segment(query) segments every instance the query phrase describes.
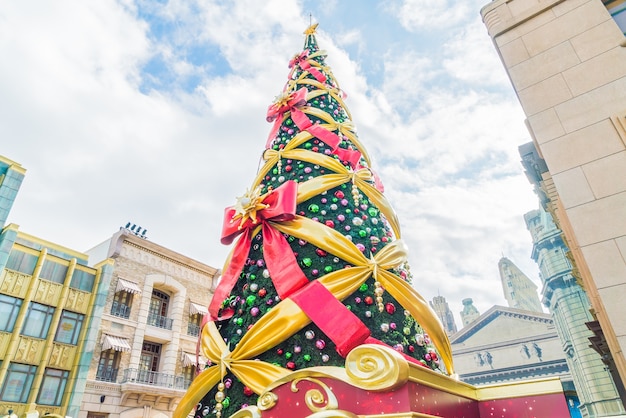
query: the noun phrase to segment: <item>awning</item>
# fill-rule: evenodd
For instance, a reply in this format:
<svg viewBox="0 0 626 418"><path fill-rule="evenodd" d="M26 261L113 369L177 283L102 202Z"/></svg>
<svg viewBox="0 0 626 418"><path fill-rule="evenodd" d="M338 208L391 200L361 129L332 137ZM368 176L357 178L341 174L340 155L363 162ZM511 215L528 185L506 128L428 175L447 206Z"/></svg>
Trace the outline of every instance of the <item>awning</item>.
<svg viewBox="0 0 626 418"><path fill-rule="evenodd" d="M196 355L194 354L189 353L185 352L182 352L182 356L181 360L182 360L183 367L188 367L197 365L196 364ZM203 368L207 365L207 360L201 356L199 356L198 359L198 363L201 368Z"/></svg>
<svg viewBox="0 0 626 418"><path fill-rule="evenodd" d="M192 302L190 302L190 315L200 314L205 316L208 312L208 308L204 305L197 304Z"/></svg>
<svg viewBox="0 0 626 418"><path fill-rule="evenodd" d="M134 294L140 294L141 290L136 283L131 282L120 278L118 278L118 281L116 289L116 293L122 291L123 291Z"/></svg>
<svg viewBox="0 0 626 418"><path fill-rule="evenodd" d="M102 342L102 351L111 349L115 351L128 352L132 350L128 339L104 334Z"/></svg>

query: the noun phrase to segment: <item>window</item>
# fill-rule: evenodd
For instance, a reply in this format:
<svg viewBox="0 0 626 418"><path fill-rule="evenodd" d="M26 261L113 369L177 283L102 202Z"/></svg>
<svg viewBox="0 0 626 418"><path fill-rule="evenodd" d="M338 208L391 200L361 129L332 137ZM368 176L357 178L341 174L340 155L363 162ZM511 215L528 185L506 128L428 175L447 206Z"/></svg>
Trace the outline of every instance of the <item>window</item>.
<svg viewBox="0 0 626 418"><path fill-rule="evenodd" d="M153 290L152 295L150 306L150 313L162 316L167 316L169 300L169 295L157 290Z"/></svg>
<svg viewBox="0 0 626 418"><path fill-rule="evenodd" d="M144 342L142 346L142 351L140 359L140 370L143 370L155 372L158 371L159 367L160 354L162 345L160 344L148 342Z"/></svg>
<svg viewBox="0 0 626 418"><path fill-rule="evenodd" d="M60 406L62 401L69 374L68 371L52 369L45 369L44 375L37 402L43 405Z"/></svg>
<svg viewBox="0 0 626 418"><path fill-rule="evenodd" d="M111 308L111 315L117 316L119 317L128 319L130 316L131 305L132 305L133 294L125 291L120 291L115 293Z"/></svg>
<svg viewBox="0 0 626 418"><path fill-rule="evenodd" d="M84 318L84 315L63 310L55 337L55 341L67 344L77 345L80 332L81 331Z"/></svg>
<svg viewBox="0 0 626 418"><path fill-rule="evenodd" d="M67 274L68 266L61 264L51 260L45 259L42 269L40 273L40 278L61 284L64 283L65 278Z"/></svg>
<svg viewBox="0 0 626 418"><path fill-rule="evenodd" d="M101 353L96 378L96 380L112 382L115 382L117 379L120 357L121 356L120 352L112 349L101 351Z"/></svg>
<svg viewBox="0 0 626 418"><path fill-rule="evenodd" d="M143 344L139 364L138 381L151 384L157 383L158 379L158 374L161 348L162 348L161 344L153 343L144 341Z"/></svg>
<svg viewBox="0 0 626 418"><path fill-rule="evenodd" d="M11 251L11 252L7 261L6 268L12 270L20 272L25 274L32 275L34 271L38 258L38 256L20 251Z"/></svg>
<svg viewBox="0 0 626 418"><path fill-rule="evenodd" d="M12 332L16 321L19 310L22 304L22 300L6 295L0 295L0 331Z"/></svg>
<svg viewBox="0 0 626 418"><path fill-rule="evenodd" d="M76 268L73 273L70 285L70 287L81 290L89 292L93 291L93 287L95 280L95 274L86 271L80 270Z"/></svg>
<svg viewBox="0 0 626 418"><path fill-rule="evenodd" d="M0 395L0 400L7 402L27 403L37 366L15 363L11 363L8 368L6 377Z"/></svg>
<svg viewBox="0 0 626 418"><path fill-rule="evenodd" d="M153 289L147 321L149 325L170 330L172 329L173 319L167 318L169 301L169 295L163 292Z"/></svg>
<svg viewBox="0 0 626 418"><path fill-rule="evenodd" d="M197 373L196 372L196 367L192 365L193 366L188 366L183 368L184 387L185 388L187 388L191 383L194 379Z"/></svg>
<svg viewBox="0 0 626 418"><path fill-rule="evenodd" d="M189 316L188 330L187 334L191 336L199 336L200 330L200 325L203 318L203 314L194 314Z"/></svg>
<svg viewBox="0 0 626 418"><path fill-rule="evenodd" d="M21 334L28 336L45 339L47 336L52 318L55 308L50 306L39 304L40 303L31 302L27 314Z"/></svg>

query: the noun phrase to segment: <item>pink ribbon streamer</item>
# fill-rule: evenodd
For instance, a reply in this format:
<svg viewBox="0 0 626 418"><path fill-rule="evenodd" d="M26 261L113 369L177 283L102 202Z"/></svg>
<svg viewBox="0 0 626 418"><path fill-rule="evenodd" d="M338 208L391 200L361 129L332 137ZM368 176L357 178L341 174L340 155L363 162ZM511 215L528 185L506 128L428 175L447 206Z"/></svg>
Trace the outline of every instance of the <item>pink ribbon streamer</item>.
<svg viewBox="0 0 626 418"><path fill-rule="evenodd" d="M297 127L302 131L307 131L325 143L334 151L337 147L341 140L338 135L322 127L318 123L313 124L306 114L299 109L306 104L306 96L308 92L307 87L303 87L292 93L282 100L269 106L266 118L267 122L274 122L266 143L266 148L270 148L271 142L275 137L282 121L282 115L287 112L291 112L291 118Z"/></svg>
<svg viewBox="0 0 626 418"><path fill-rule="evenodd" d="M289 63L289 68L293 68L289 75L290 79L297 66L299 66L302 70L310 73L318 82L323 83L327 80L326 76L319 71L318 69L311 65L309 58L308 60L309 51L305 50L298 55L291 59Z"/></svg>

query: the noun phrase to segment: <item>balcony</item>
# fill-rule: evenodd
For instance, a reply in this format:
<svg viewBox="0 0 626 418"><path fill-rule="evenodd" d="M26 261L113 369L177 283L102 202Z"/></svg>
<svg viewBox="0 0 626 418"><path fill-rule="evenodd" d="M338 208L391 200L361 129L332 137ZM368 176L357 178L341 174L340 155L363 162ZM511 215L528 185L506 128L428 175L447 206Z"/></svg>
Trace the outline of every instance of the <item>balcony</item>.
<svg viewBox="0 0 626 418"><path fill-rule="evenodd" d="M186 390L189 386L191 381L181 376L171 375L158 372L149 371L134 369L125 369L120 384L131 383L178 390Z"/></svg>
<svg viewBox="0 0 626 418"><path fill-rule="evenodd" d="M147 324L155 327L164 329L168 330L172 330L173 319L163 316L152 313L148 313Z"/></svg>
<svg viewBox="0 0 626 418"><path fill-rule="evenodd" d="M188 327L187 332L188 335L196 337L199 336L200 332L200 326L192 323L188 323Z"/></svg>
<svg viewBox="0 0 626 418"><path fill-rule="evenodd" d="M97 381L115 382L117 379L118 369L116 368L99 366L97 371L96 378Z"/></svg>
<svg viewBox="0 0 626 418"><path fill-rule="evenodd" d="M111 315L127 319L129 318L130 314L131 307L116 301L113 301L111 309Z"/></svg>

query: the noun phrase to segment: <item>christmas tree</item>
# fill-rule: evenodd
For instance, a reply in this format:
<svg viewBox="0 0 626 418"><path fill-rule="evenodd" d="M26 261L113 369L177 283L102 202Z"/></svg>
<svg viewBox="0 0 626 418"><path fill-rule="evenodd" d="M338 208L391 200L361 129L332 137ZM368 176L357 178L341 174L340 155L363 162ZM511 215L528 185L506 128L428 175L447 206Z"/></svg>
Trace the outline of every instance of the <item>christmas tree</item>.
<svg viewBox="0 0 626 418"><path fill-rule="evenodd" d="M383 194L383 186L371 167L371 160L357 135L342 91L325 61L326 54L318 48L314 25L307 29L303 51L290 59L288 80L281 95L269 107L266 118L272 125L263 156L264 162L250 189L224 212L222 244L234 244L212 302L199 341L201 351L212 363L195 379L176 411L176 416L185 416L195 405L197 417L226 417L249 405L256 405L259 396L268 385L296 370L317 366L343 366L345 357L351 349L362 344L381 344L391 347L411 361L443 373L453 373L448 338L429 305L411 286L411 275L397 217Z"/></svg>

